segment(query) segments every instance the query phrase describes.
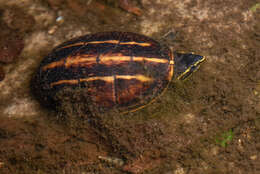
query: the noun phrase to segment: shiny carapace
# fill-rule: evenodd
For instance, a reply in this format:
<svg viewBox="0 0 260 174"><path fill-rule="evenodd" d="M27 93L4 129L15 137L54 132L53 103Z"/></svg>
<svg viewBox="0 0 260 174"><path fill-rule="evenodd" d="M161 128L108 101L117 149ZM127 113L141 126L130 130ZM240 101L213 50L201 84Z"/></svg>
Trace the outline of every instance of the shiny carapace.
<svg viewBox="0 0 260 174"><path fill-rule="evenodd" d="M48 105L57 106L62 102L62 98L57 98L57 94L64 89L77 90L81 90L84 96L88 98L86 105L94 105L103 111L115 108L123 112L128 112L135 111L142 108L155 99L165 90L172 79L181 80L185 79L199 67L200 63L204 61L205 57L193 54L174 53L167 47L148 37L130 32L104 32L84 36L71 40L62 44L57 47L46 57L42 61L32 82L32 86L35 94L42 102Z"/></svg>

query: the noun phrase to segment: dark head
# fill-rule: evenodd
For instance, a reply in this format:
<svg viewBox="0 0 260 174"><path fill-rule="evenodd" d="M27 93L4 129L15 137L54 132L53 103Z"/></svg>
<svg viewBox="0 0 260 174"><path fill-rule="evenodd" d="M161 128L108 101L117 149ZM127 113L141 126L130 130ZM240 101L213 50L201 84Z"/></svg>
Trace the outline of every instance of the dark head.
<svg viewBox="0 0 260 174"><path fill-rule="evenodd" d="M201 63L205 60L205 57L199 55L191 54L193 53L186 54L178 53L174 53L174 79L183 80L184 80L188 77L199 68Z"/></svg>

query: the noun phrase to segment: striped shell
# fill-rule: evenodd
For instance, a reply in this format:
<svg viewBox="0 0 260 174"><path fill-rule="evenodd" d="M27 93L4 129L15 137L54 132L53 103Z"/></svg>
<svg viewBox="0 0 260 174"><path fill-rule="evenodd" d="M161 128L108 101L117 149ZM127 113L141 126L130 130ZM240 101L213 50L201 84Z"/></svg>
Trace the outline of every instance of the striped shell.
<svg viewBox="0 0 260 174"><path fill-rule="evenodd" d="M44 58L33 81L33 87L38 97L45 103L57 105L63 102L55 97L58 92L66 87L73 89L82 89L90 101L100 108L117 108L123 111L137 110L153 100L165 89L172 78L173 74L173 58L171 52L167 47L163 47L157 42L152 39L142 35L128 32L105 32L91 35L86 35L64 43L54 49L48 56Z"/></svg>

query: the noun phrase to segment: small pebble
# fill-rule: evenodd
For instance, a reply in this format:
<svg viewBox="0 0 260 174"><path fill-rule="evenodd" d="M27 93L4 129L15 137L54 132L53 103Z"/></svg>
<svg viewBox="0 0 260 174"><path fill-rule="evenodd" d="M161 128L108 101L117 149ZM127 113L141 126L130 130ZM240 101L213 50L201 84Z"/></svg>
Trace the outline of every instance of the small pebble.
<svg viewBox="0 0 260 174"><path fill-rule="evenodd" d="M48 35L49 33L50 35L55 33L58 28L58 26L54 25L56 26L52 26L48 31Z"/></svg>
<svg viewBox="0 0 260 174"><path fill-rule="evenodd" d="M257 159L257 155L253 155L251 156L250 157L251 160L256 160Z"/></svg>
<svg viewBox="0 0 260 174"><path fill-rule="evenodd" d="M64 20L63 16L59 16L56 18L56 22L59 24L65 23L64 22Z"/></svg>

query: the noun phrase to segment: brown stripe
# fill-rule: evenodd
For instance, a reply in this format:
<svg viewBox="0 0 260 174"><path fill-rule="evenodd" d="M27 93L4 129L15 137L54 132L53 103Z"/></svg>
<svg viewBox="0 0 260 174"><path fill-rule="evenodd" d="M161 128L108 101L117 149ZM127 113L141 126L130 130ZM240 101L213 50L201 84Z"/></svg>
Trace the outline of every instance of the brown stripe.
<svg viewBox="0 0 260 174"><path fill-rule="evenodd" d="M136 45L146 47L151 46L151 43L143 43L137 42L131 41L133 42L120 42L120 45Z"/></svg>
<svg viewBox="0 0 260 174"><path fill-rule="evenodd" d="M49 69L50 69L63 66L64 64L64 60L66 59L63 59L55 62L53 62L42 67L42 70L45 71Z"/></svg>
<svg viewBox="0 0 260 174"><path fill-rule="evenodd" d="M78 55L76 56L68 56L65 65L66 69L67 68L74 66L80 66L80 67L96 64L96 56L86 55ZM114 64L120 64L123 62L130 62L131 60L131 56L125 56L121 54L117 55L100 55L99 60L100 58L99 64L109 65ZM146 62L163 63L167 63L170 61L166 59L155 58L147 57L132 57L132 60L138 62ZM45 71L52 68L64 66L64 59L59 61L53 62L41 68L43 69L41 70Z"/></svg>
<svg viewBox="0 0 260 174"><path fill-rule="evenodd" d="M74 66L86 66L90 65L97 64L96 57L97 56L89 55L77 55L75 56L71 56L67 57L65 67L68 68Z"/></svg>
<svg viewBox="0 0 260 174"><path fill-rule="evenodd" d="M148 62L161 63L166 63L170 62L166 59L154 58L140 57L133 57L133 61L138 61L136 62L144 61Z"/></svg>
<svg viewBox="0 0 260 174"><path fill-rule="evenodd" d="M139 74L135 75L116 75L117 80L118 79L122 79L129 80L136 79L137 80L145 83L146 82L150 82L154 80L155 79L142 75Z"/></svg>
<svg viewBox="0 0 260 174"><path fill-rule="evenodd" d="M170 66L170 70L168 76L168 81L171 81L173 76L174 70L173 65L168 65Z"/></svg>
<svg viewBox="0 0 260 174"><path fill-rule="evenodd" d="M50 85L51 87L62 84L77 84L78 82L78 80L59 80L59 81L51 83Z"/></svg>
<svg viewBox="0 0 260 174"><path fill-rule="evenodd" d="M112 76L104 76L98 77L100 76L94 76L96 77L83 78L79 79L80 82L84 82L93 81L100 80L105 81L110 83L114 81L114 77Z"/></svg>
<svg viewBox="0 0 260 174"><path fill-rule="evenodd" d="M131 61L131 57L130 56L126 56L122 54L118 54L106 55L101 54L99 57L100 58L100 62L98 63L108 65L113 63L115 64L119 64L123 62L129 62Z"/></svg>
<svg viewBox="0 0 260 174"><path fill-rule="evenodd" d="M172 79L174 72L174 64L173 55L171 54L170 66L169 64L170 68L170 70L168 76L168 81L170 82Z"/></svg>
<svg viewBox="0 0 260 174"><path fill-rule="evenodd" d="M69 80L60 80L56 82L51 83L50 86L52 87L57 85L66 84L78 84L78 82L86 82L100 80L105 81L109 83L114 83L115 78L116 79L120 79L131 80L135 79L142 82L147 83L147 82L151 82L155 79L142 75L138 74L139 75L124 75L106 76L98 76L86 78L82 78L78 80L73 80L75 79Z"/></svg>
<svg viewBox="0 0 260 174"><path fill-rule="evenodd" d="M100 62L98 63L108 65L112 63L113 62L115 64L119 64L123 62L131 62L131 59L133 60L132 61L141 62L146 62L163 63L167 63L170 61L166 59L155 58L149 57L139 57L131 56L126 56L122 54L108 55L103 55L101 54L99 58L100 58ZM87 59L84 59L82 60L79 61L81 62L88 61Z"/></svg>
<svg viewBox="0 0 260 174"><path fill-rule="evenodd" d="M98 41L84 42L80 42L64 46L65 47L58 48L60 49L76 46L83 46L89 44L98 44L109 43L113 44L126 45L136 45L146 47L151 46L151 43L144 43L131 41L129 42L121 42L118 40L108 40L104 41Z"/></svg>

